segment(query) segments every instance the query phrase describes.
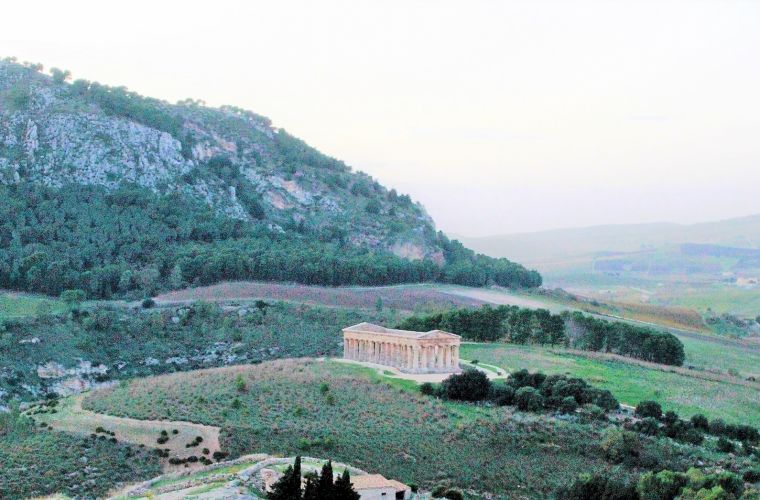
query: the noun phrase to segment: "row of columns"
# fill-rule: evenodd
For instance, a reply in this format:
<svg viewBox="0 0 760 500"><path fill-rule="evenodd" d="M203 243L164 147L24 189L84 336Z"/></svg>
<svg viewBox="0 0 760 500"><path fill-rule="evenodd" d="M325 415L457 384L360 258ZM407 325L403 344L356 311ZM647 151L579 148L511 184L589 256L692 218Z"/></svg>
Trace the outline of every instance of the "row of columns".
<svg viewBox="0 0 760 500"><path fill-rule="evenodd" d="M383 341L344 338L344 358L396 367L403 370L416 371L454 371L458 369L459 345L433 345L429 346L413 345Z"/></svg>

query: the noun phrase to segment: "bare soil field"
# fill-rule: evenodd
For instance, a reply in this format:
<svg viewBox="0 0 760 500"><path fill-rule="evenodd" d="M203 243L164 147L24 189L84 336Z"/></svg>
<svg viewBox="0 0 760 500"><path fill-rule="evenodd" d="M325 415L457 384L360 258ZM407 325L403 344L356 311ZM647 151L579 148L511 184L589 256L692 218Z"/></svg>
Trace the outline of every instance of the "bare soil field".
<svg viewBox="0 0 760 500"><path fill-rule="evenodd" d="M228 302L252 300L278 300L338 307L375 308L381 303L383 307L401 310L440 309L465 306L479 306L487 302L476 297L454 295L427 285L405 285L385 287L337 287L337 288L261 282L227 282L209 286L183 289L160 295L154 298L158 304L172 304L202 300L212 302Z"/></svg>

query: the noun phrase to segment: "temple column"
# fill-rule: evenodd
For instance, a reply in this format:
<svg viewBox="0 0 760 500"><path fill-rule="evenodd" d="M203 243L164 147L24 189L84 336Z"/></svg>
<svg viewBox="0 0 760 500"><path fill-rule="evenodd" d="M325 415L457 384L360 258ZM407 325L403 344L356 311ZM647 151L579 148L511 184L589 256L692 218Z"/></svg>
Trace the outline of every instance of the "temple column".
<svg viewBox="0 0 760 500"><path fill-rule="evenodd" d="M412 349L412 360L411 369L415 372L419 370L419 349L417 346L413 346Z"/></svg>
<svg viewBox="0 0 760 500"><path fill-rule="evenodd" d="M458 370L459 364L459 346L453 346L453 358L454 368Z"/></svg>

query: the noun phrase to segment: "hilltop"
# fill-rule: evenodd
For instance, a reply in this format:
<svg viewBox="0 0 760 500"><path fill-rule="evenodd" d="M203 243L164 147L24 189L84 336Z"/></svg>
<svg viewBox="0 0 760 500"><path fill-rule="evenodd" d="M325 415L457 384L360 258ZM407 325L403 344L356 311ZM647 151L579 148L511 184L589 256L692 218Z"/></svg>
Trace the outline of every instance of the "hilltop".
<svg viewBox="0 0 760 500"><path fill-rule="evenodd" d="M0 286L56 294L67 288L82 288L91 296L140 295L190 284L209 284L224 279L265 279L331 285L443 281L480 286L490 283L520 287L540 286L540 275L509 261L478 256L436 230L433 221L421 205L304 143L255 113L231 106L211 108L191 99L172 104L118 88L78 79L68 84L69 73L54 69L46 76L38 65L21 65L9 59L0 62L0 210L5 222L0 229Z"/></svg>

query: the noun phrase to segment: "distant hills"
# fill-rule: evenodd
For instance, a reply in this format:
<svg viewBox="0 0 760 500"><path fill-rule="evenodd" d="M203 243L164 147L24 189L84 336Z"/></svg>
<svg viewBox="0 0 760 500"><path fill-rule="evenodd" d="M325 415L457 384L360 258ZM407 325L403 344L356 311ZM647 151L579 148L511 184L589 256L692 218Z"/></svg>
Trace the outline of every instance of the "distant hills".
<svg viewBox="0 0 760 500"><path fill-rule="evenodd" d="M705 244L748 249L760 249L760 214L751 216L694 224L656 223L650 224L606 225L472 238L459 237L463 243L476 251L493 256L508 256L531 265L593 254L638 252L685 244Z"/></svg>

